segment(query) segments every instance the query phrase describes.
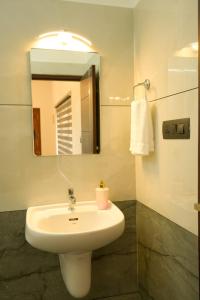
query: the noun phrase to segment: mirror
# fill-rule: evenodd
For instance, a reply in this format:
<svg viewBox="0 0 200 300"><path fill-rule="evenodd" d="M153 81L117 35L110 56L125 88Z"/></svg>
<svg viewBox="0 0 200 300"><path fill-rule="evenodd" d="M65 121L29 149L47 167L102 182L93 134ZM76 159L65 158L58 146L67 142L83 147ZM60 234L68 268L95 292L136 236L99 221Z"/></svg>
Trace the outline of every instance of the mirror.
<svg viewBox="0 0 200 300"><path fill-rule="evenodd" d="M31 49L30 53L32 98L33 125L34 139L34 153L38 156L64 155L71 154L100 153L99 120L99 85L100 57L97 53L89 52L82 52L62 50L42 49Z"/></svg>

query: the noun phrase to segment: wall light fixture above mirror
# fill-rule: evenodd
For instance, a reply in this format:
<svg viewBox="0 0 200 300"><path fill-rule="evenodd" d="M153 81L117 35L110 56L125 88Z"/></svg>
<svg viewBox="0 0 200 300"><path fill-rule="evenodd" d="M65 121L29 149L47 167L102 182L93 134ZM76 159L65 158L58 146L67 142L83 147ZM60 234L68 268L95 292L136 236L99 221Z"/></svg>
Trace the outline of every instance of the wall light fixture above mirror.
<svg viewBox="0 0 200 300"><path fill-rule="evenodd" d="M92 52L93 50L91 41L80 35L70 32L62 30L60 31L55 31L42 34L39 36L35 43L34 48L46 49L63 50L79 51L84 52Z"/></svg>
<svg viewBox="0 0 200 300"><path fill-rule="evenodd" d="M99 153L100 149L99 125L99 86L100 58L99 54L92 52L83 52L63 50L45 49L37 49L33 48L30 52L32 97L33 119L34 143L34 154L41 156L61 155L72 154Z"/></svg>

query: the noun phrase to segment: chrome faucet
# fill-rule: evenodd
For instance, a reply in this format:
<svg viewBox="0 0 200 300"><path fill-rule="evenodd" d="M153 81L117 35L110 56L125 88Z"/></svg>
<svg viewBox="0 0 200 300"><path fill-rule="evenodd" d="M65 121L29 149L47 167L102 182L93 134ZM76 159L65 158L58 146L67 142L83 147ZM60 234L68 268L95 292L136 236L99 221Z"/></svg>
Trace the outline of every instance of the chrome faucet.
<svg viewBox="0 0 200 300"><path fill-rule="evenodd" d="M73 188L69 188L68 190L68 194L69 204L68 210L73 211L76 203L76 199L74 195L74 191Z"/></svg>

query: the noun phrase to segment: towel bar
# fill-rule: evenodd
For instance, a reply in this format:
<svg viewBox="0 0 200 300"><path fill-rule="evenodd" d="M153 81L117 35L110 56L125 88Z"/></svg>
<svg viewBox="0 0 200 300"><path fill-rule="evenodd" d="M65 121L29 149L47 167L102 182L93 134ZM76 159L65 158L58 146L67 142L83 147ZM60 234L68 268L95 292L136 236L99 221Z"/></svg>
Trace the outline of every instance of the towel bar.
<svg viewBox="0 0 200 300"><path fill-rule="evenodd" d="M150 88L150 80L149 79L145 79L144 82L141 82L133 86L133 92L135 88L142 85L146 88L145 89L149 90Z"/></svg>

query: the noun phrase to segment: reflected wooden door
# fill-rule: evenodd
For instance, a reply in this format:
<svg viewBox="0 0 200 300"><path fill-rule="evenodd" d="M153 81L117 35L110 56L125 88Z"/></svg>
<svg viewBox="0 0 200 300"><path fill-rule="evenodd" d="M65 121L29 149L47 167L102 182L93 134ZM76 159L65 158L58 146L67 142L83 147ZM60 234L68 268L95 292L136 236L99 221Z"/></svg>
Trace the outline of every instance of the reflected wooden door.
<svg viewBox="0 0 200 300"><path fill-rule="evenodd" d="M82 153L96 153L98 152L97 141L97 117L96 88L96 84L95 67L93 64L88 70L82 77L80 81L81 104L81 137L82 149Z"/></svg>
<svg viewBox="0 0 200 300"><path fill-rule="evenodd" d="M41 155L41 133L40 116L40 108L33 108L33 122L34 138L34 153L39 156Z"/></svg>

